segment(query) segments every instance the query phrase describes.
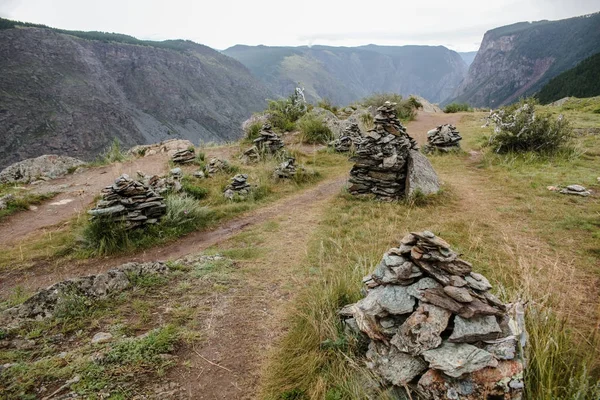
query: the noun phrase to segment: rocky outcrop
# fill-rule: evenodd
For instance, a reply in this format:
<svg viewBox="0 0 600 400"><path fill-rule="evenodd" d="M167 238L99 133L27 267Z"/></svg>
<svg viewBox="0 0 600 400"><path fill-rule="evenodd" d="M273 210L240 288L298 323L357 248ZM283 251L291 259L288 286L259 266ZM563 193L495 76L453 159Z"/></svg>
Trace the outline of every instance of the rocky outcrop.
<svg viewBox="0 0 600 400"><path fill-rule="evenodd" d="M586 58L600 51L600 12L585 16L556 21L523 22L499 28L486 32L476 57L469 69L468 74L455 93L453 101L464 102L477 107L496 107L510 103L539 91L550 79L573 67Z"/></svg>
<svg viewBox="0 0 600 400"><path fill-rule="evenodd" d="M72 157L53 155L43 155L36 158L24 160L11 165L7 167L0 172L0 183L27 183L41 179L45 180L50 179L55 179L64 176L74 169L85 164L83 161Z"/></svg>
<svg viewBox="0 0 600 400"><path fill-rule="evenodd" d="M132 147L128 151L128 155L139 157L144 157L153 155L157 154L166 153L170 158L175 153L179 151L194 147L193 143L188 140L174 139L163 141L158 143L146 145L140 145Z"/></svg>
<svg viewBox="0 0 600 400"><path fill-rule="evenodd" d="M406 235L396 247L387 251L373 273L363 279L367 295L356 303L344 307L340 312L350 330L368 339L367 366L377 374L385 385L407 388L426 399L459 399L472 400L488 398L509 399L521 399L523 394L524 356L527 335L525 331L524 312L521 304L504 304L489 291L493 287L484 276L473 271L472 265L459 257L445 241L428 231Z"/></svg>
<svg viewBox="0 0 600 400"><path fill-rule="evenodd" d="M88 211L92 218L99 218L116 222L123 222L126 228L131 229L151 224L156 224L159 220L166 212L166 207L164 199L143 183L132 179L128 175L124 174L116 179L113 185L105 187L102 191L102 199L97 203L96 207Z"/></svg>
<svg viewBox="0 0 600 400"><path fill-rule="evenodd" d="M87 40L65 32L41 28L0 29L0 168L23 159L49 153L73 156L90 161L117 137L125 148L172 138L188 139L195 143L233 141L242 137L241 123L254 112L264 109L270 92L238 61L205 46L188 41L121 43L114 40Z"/></svg>

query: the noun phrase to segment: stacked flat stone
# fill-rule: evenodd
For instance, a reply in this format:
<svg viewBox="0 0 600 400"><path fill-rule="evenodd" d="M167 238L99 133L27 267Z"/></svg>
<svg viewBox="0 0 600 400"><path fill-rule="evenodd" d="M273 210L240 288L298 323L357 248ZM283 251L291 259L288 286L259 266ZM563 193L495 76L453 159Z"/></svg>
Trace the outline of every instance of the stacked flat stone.
<svg viewBox="0 0 600 400"><path fill-rule="evenodd" d="M230 200L233 200L237 196L242 199L246 197L250 193L251 189L251 185L247 183L248 175L244 174L237 174L231 179L231 183L225 188L224 193L224 197Z"/></svg>
<svg viewBox="0 0 600 400"><path fill-rule="evenodd" d="M565 188L560 190L560 193L565 194L577 195L586 197L590 195L592 193L584 187L580 185L570 185Z"/></svg>
<svg viewBox="0 0 600 400"><path fill-rule="evenodd" d="M349 180L352 184L349 189L350 193L357 195L374 193L378 198L391 199L396 199L404 196L405 192L406 170L410 150L418 148L416 142L409 136L397 117L394 103L387 102L377 109L377 114L374 119L375 127L366 133L365 137L358 143L356 154L352 159L356 163L350 172L351 176Z"/></svg>
<svg viewBox="0 0 600 400"><path fill-rule="evenodd" d="M214 158L209 161L209 163L206 168L206 173L208 176L212 175L229 170L230 166L228 162L226 160L222 160L217 158Z"/></svg>
<svg viewBox="0 0 600 400"><path fill-rule="evenodd" d="M162 195L170 192L175 193L180 192L182 189L181 181L183 172L182 172L181 168L173 168L167 176L162 177L158 175L145 175L142 171L137 171L138 180L147 186L157 194Z"/></svg>
<svg viewBox="0 0 600 400"><path fill-rule="evenodd" d="M288 157L284 162L277 166L274 172L274 177L281 179L287 179L291 178L295 175L297 171L297 167L295 163L296 161L294 157Z"/></svg>
<svg viewBox="0 0 600 400"><path fill-rule="evenodd" d="M457 130L455 126L448 124L438 126L436 129L428 131L427 136L428 144L424 148L424 152L434 152L432 151L448 152L460 150L460 142L462 138Z"/></svg>
<svg viewBox="0 0 600 400"><path fill-rule="evenodd" d="M96 207L88 211L92 218L102 218L112 220L116 222L123 221L127 228L131 229L157 223L162 216L166 213L166 205L163 198L142 182L131 179L128 175L124 174L116 179L113 185L105 187L101 192L102 199L97 203Z"/></svg>
<svg viewBox="0 0 600 400"><path fill-rule="evenodd" d="M346 127L339 138L330 143L331 146L333 146L336 152L349 152L354 145L355 148L362 139L362 134L359 127L357 123L352 123Z"/></svg>
<svg viewBox="0 0 600 400"><path fill-rule="evenodd" d="M278 135L272 131L271 124L265 123L262 128L259 137L253 140L253 142L257 149L261 152L269 154L275 154L279 150L284 147L284 143Z"/></svg>
<svg viewBox="0 0 600 400"><path fill-rule="evenodd" d="M428 231L406 235L401 241L399 247L388 250L374 272L365 278L366 296L358 302L342 308L340 314L350 318L346 320L347 326L370 339L367 364L388 386L407 387L425 399L521 399L523 393L524 351L526 337L523 308L520 303L504 304L489 291L492 286L483 275L473 272L471 264L459 258L446 242Z"/></svg>
<svg viewBox="0 0 600 400"><path fill-rule="evenodd" d="M172 157L172 161L177 164L183 164L190 163L194 161L196 156L195 154L195 150L193 148L190 148L181 150L175 152Z"/></svg>

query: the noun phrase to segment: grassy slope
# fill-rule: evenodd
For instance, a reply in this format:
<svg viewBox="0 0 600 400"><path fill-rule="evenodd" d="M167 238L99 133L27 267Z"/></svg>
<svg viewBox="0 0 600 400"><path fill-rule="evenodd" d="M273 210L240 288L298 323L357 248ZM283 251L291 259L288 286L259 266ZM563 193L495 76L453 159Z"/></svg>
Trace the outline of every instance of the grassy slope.
<svg viewBox="0 0 600 400"><path fill-rule="evenodd" d="M263 396L268 399L285 398L310 399L365 398L365 381L370 378L362 362L360 349L343 335L336 312L340 307L359 298L361 278L373 269L386 249L396 245L398 239L408 232L429 229L447 240L495 284L496 293L506 301L520 297L530 302L529 329L531 337L529 351L530 367L527 378L528 399L593 398L587 374L591 368L596 368L600 349L597 342L598 312L597 282L600 277L598 266L600 258L600 202L598 198L575 198L548 191L546 185L579 183L600 191L596 178L600 155L596 150L600 144L600 136L579 138L579 146L589 150L577 159L554 161L517 157L502 159L494 155L472 158L467 154L432 157L432 162L444 182L444 193L425 206L417 207L401 203L376 203L358 200L346 195L339 196L327 213L327 217L313 237L306 265L320 272L289 310L287 324L291 328L273 353L263 381ZM466 115L459 127L465 139L464 150L478 148L483 132L480 127L483 114ZM577 125L589 123L577 112L570 112Z"/></svg>

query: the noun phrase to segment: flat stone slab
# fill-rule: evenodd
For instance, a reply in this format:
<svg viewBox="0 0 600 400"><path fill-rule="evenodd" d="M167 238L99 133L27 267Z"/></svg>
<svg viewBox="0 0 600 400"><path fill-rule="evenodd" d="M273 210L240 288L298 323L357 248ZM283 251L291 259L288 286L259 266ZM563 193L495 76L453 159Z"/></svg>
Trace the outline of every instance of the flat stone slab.
<svg viewBox="0 0 600 400"><path fill-rule="evenodd" d="M399 351L393 347L389 348L381 344L375 342L371 342L366 356L370 364L370 368L376 371L387 382L397 386L404 386L418 376L427 369L427 364L421 358L412 356L408 354Z"/></svg>
<svg viewBox="0 0 600 400"><path fill-rule="evenodd" d="M497 367L498 362L491 353L471 345L462 343L458 344L444 342L441 346L435 349L424 351L423 356L429 364L429 367L443 372L447 375L452 377L457 378L464 374L473 372L488 367Z"/></svg>
<svg viewBox="0 0 600 400"><path fill-rule="evenodd" d="M474 317L469 319L463 318L457 315L454 319L454 329L452 335L447 339L451 342L470 342L470 343L482 340L496 339L502 331L494 316L486 316Z"/></svg>

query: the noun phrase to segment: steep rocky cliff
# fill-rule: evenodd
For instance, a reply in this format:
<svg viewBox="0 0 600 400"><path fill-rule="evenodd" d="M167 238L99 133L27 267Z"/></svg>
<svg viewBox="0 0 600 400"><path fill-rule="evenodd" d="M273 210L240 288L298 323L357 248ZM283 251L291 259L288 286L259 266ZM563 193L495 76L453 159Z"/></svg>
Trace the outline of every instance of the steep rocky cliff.
<svg viewBox="0 0 600 400"><path fill-rule="evenodd" d="M494 107L513 102L523 96L531 95L541 89L550 79L564 71L572 68L584 59L600 51L600 12L590 15L557 21L523 22L495 29L487 32L484 37L480 48L468 72L467 76L456 92L454 100L461 102L467 102L473 106Z"/></svg>
<svg viewBox="0 0 600 400"><path fill-rule="evenodd" d="M267 85L272 92L282 96L288 96L299 82L305 88L308 99L313 101L326 98L339 105L344 105L362 98L375 92L396 92L404 95L417 94L433 102L443 101L452 95L466 74L467 66L458 53L441 46L378 46L372 45L357 47L329 47L325 46L297 47L238 46L225 49L224 53L240 61Z"/></svg>
<svg viewBox="0 0 600 400"><path fill-rule="evenodd" d="M235 140L242 135L240 123L253 112L263 109L269 94L266 88L239 62L207 47L188 41L166 41L153 45L129 44L108 40L88 40L57 30L27 27L0 30L0 146L0 167L22 159L49 153L62 154L88 159L93 158L116 137L127 147L177 137L194 142Z"/></svg>

